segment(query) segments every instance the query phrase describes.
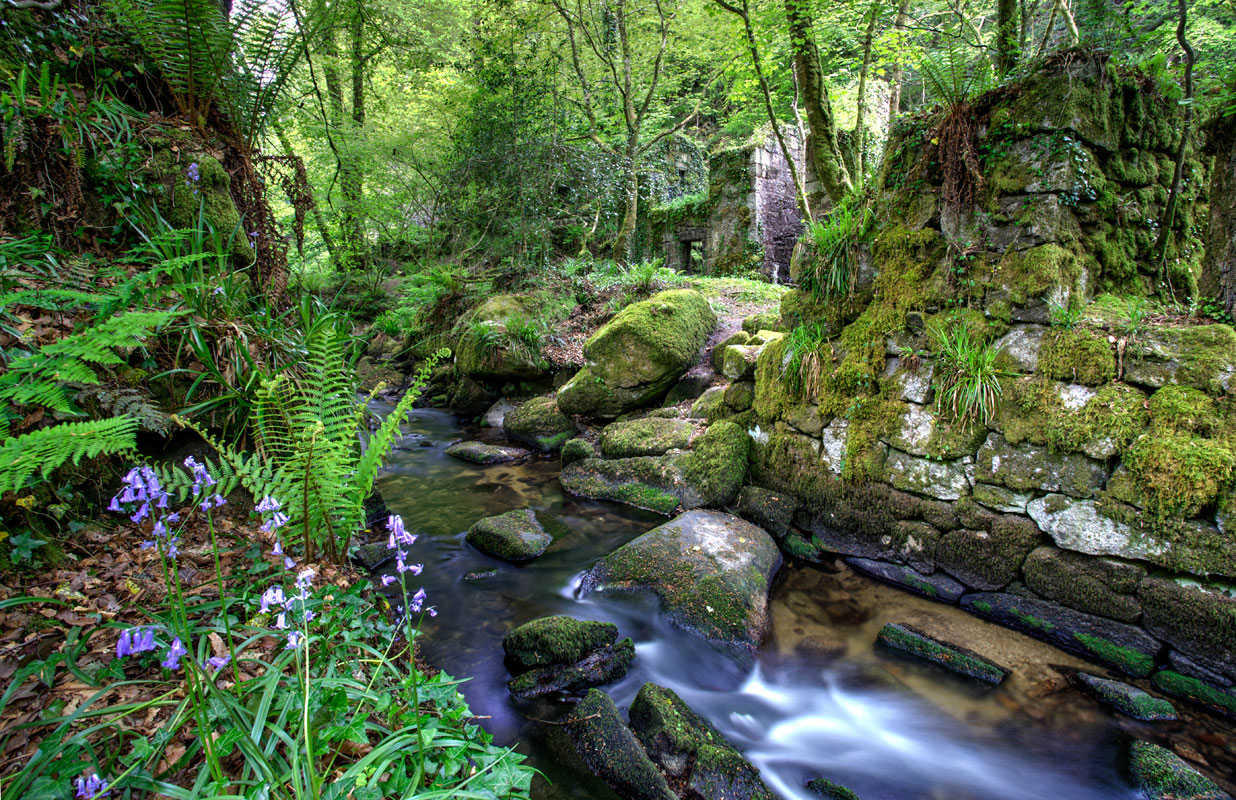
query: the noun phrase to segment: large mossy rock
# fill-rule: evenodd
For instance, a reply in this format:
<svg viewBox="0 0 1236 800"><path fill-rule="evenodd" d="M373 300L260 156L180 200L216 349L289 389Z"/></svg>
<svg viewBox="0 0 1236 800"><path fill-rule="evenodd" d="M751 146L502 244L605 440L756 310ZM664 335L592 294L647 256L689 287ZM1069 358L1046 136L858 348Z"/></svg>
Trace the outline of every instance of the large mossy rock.
<svg viewBox="0 0 1236 800"><path fill-rule="evenodd" d="M1230 796L1214 783L1170 750L1155 744L1139 740L1132 740L1129 746L1128 755L1128 766L1130 777L1148 800L1231 800Z"/></svg>
<svg viewBox="0 0 1236 800"><path fill-rule="evenodd" d="M723 421L713 425L695 440L691 452L614 459L588 458L572 462L563 468L560 478L565 489L572 494L597 499L611 500L668 515L680 508L722 507L733 499L741 486L747 470L750 440L746 432L733 423Z"/></svg>
<svg viewBox="0 0 1236 800"><path fill-rule="evenodd" d="M541 397L527 401L505 415L503 419L503 429L508 437L530 445L544 452L551 452L560 448L575 435L577 428L570 418L561 413L554 397Z"/></svg>
<svg viewBox="0 0 1236 800"><path fill-rule="evenodd" d="M230 192L230 175L217 159L200 148L189 135L178 131L171 131L165 136L150 137L147 143L152 154L145 183L155 192L157 209L171 228L181 230L199 228L199 217L209 224L224 242L230 242L230 252L233 264L239 267L248 267L254 261L254 252L248 232L241 224L241 217ZM198 177L196 181L192 180L190 173L191 164Z"/></svg>
<svg viewBox="0 0 1236 800"><path fill-rule="evenodd" d="M625 676L635 655L634 644L630 638L617 642L617 627L611 623L581 620L563 616L552 616L534 620L510 631L503 640L503 647L514 676L508 683L508 690L517 698L528 699L557 692L576 692L615 681Z"/></svg>
<svg viewBox="0 0 1236 800"><path fill-rule="evenodd" d="M644 683L631 705L629 715L631 728L652 760L667 774L686 783L691 796L706 800L774 800L775 796L763 782L757 770L710 724L696 713L671 690L652 683Z"/></svg>
<svg viewBox="0 0 1236 800"><path fill-rule="evenodd" d="M512 562L528 561L539 557L552 542L552 536L544 530L532 509L520 509L477 521L467 532L467 541L479 550L497 558Z"/></svg>
<svg viewBox="0 0 1236 800"><path fill-rule="evenodd" d="M1138 588L1143 614L1143 624L1151 633L1187 654L1190 659L1230 680L1236 680L1236 595L1230 587L1204 584L1196 580L1177 580L1169 577L1151 576L1142 581Z"/></svg>
<svg viewBox="0 0 1236 800"><path fill-rule="evenodd" d="M513 319L531 320L536 311L528 306L527 299L512 295L497 295L487 300L460 319L454 328L456 365L460 374L471 379L484 382L520 381L536 378L544 373L546 365L537 353L513 335L508 326Z"/></svg>
<svg viewBox="0 0 1236 800"><path fill-rule="evenodd" d="M708 639L754 649L763 641L769 629L768 600L770 582L782 563L781 555L773 539L760 528L737 517L719 512L692 510L640 536L604 558L585 574L584 591L651 591L660 598L664 609L675 623Z"/></svg>
<svg viewBox="0 0 1236 800"><path fill-rule="evenodd" d="M678 800L677 796L671 791L664 777L647 755L631 731L625 724L613 700L607 694L593 688L565 719L564 730L586 765L624 800Z"/></svg>
<svg viewBox="0 0 1236 800"><path fill-rule="evenodd" d="M612 423L602 431L600 439L601 454L606 458L620 458L662 455L671 450L680 450L688 447L694 426L685 419L650 418Z"/></svg>
<svg viewBox="0 0 1236 800"><path fill-rule="evenodd" d="M630 305L588 339L583 348L587 366L558 391L559 406L566 414L611 418L649 403L665 393L696 359L717 321L706 298L695 290L682 289L662 292L646 300Z"/></svg>
<svg viewBox="0 0 1236 800"><path fill-rule="evenodd" d="M445 453L450 456L479 465L486 466L511 462L526 458L530 455L529 451L521 448L498 446L476 441L467 441L453 444L446 448Z"/></svg>

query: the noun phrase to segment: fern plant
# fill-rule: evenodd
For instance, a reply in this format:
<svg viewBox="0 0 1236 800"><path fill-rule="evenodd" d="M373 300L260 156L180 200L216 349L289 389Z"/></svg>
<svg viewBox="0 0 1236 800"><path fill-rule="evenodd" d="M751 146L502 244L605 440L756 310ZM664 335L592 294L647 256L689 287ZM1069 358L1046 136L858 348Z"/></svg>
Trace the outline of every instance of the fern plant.
<svg viewBox="0 0 1236 800"><path fill-rule="evenodd" d="M946 36L942 47L924 50L918 67L929 93L951 112L996 86L991 61L981 51L971 47L956 30Z"/></svg>
<svg viewBox="0 0 1236 800"><path fill-rule="evenodd" d="M71 460L75 465L82 459L132 450L135 446L135 435L138 425L136 419L121 416L103 420L66 423L3 439L0 443L0 495L23 488L36 473L46 479L51 472Z"/></svg>
<svg viewBox="0 0 1236 800"><path fill-rule="evenodd" d="M255 451L245 454L219 441L191 422L181 422L198 433L218 451L225 475L235 474L238 481L256 497L272 496L280 499L289 518L287 530L299 533L307 557L313 559L319 552L336 561L346 556L352 537L365 520L364 503L371 493L379 470L398 434L401 423L413 406L436 363L450 354L445 348L424 362L406 394L361 447L365 426L366 401L357 399L357 381L346 355L353 342L340 326L318 326L306 342L305 368L297 379L286 373L264 383L250 418Z"/></svg>

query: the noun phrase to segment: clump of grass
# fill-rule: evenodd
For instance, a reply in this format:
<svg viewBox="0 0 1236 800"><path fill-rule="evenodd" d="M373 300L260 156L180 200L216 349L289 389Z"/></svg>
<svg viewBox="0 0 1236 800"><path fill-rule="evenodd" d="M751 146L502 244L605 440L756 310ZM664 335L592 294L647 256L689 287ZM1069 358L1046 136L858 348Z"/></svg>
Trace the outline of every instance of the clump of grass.
<svg viewBox="0 0 1236 800"><path fill-rule="evenodd" d="M1128 318L1127 332L1130 338L1134 338L1145 332L1148 309L1148 305L1145 297L1133 297L1126 300L1126 310Z"/></svg>
<svg viewBox="0 0 1236 800"><path fill-rule="evenodd" d="M502 347L506 338L504 332L492 321L485 320L472 323L470 327L470 334L475 342L479 353L484 356L491 355Z"/></svg>
<svg viewBox="0 0 1236 800"><path fill-rule="evenodd" d="M791 388L802 397L817 398L821 390L825 369L825 358L822 347L828 342L823 326L818 323L798 325L786 339L786 357L784 372Z"/></svg>
<svg viewBox="0 0 1236 800"><path fill-rule="evenodd" d="M1003 391L1001 379L1012 374L997 367L997 360L1001 347L991 344L985 345L971 338L968 328L962 324L949 328L936 329L933 334L936 340L938 359L935 384L937 412L948 416L968 429L976 422L990 424Z"/></svg>
<svg viewBox="0 0 1236 800"><path fill-rule="evenodd" d="M1071 304L1068 299L1063 303L1049 301L1048 305L1049 321L1052 327L1061 328L1067 330L1073 330L1080 322L1083 315L1082 309Z"/></svg>
<svg viewBox="0 0 1236 800"><path fill-rule="evenodd" d="M828 299L844 297L852 291L857 274L856 245L863 241L870 229L872 216L869 208L847 198L827 217L818 221L807 221L806 237L814 248L813 264L801 275L802 288L819 297Z"/></svg>
<svg viewBox="0 0 1236 800"><path fill-rule="evenodd" d="M514 315L506 320L506 328L507 334L511 341L534 355L539 353L545 341L547 333L543 322L519 315Z"/></svg>

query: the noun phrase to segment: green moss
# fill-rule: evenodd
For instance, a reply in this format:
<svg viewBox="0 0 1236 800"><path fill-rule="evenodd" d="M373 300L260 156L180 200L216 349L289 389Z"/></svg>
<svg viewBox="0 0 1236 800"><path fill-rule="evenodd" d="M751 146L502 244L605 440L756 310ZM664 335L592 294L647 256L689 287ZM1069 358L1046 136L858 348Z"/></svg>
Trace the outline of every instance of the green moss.
<svg viewBox="0 0 1236 800"><path fill-rule="evenodd" d="M676 796L669 788L660 772L647 756L631 732L626 726L612 699L600 690L592 689L567 717L565 723L567 732L588 767L601 777L623 797L637 797L643 800L676 800Z"/></svg>
<svg viewBox="0 0 1236 800"><path fill-rule="evenodd" d="M576 427L572 420L561 412L554 397L541 397L527 401L506 415L503 421L504 431L513 438L532 445L542 451L551 452L559 448L576 433Z"/></svg>
<svg viewBox="0 0 1236 800"><path fill-rule="evenodd" d="M754 384L750 381L742 381L731 384L724 393L724 402L731 408L737 411L744 411L752 407L754 396Z"/></svg>
<svg viewBox="0 0 1236 800"><path fill-rule="evenodd" d="M704 499L702 505L712 507L724 505L735 497L747 472L750 447L750 438L742 428L730 422L723 421L712 424L694 443L692 452L680 457L679 463L684 478Z"/></svg>
<svg viewBox="0 0 1236 800"><path fill-rule="evenodd" d="M1152 675L1152 685L1167 694L1187 700L1229 717L1236 718L1236 692L1211 686L1198 679L1169 670L1163 670Z"/></svg>
<svg viewBox="0 0 1236 800"><path fill-rule="evenodd" d="M530 560L539 557L552 542L552 538L542 527L531 509L520 509L478 521L467 532L467 541L480 550L501 559L517 562Z"/></svg>
<svg viewBox="0 0 1236 800"><path fill-rule="evenodd" d="M780 313L777 311L766 311L745 317L742 322L742 330L747 333L753 335L762 330L770 330L777 331L780 327Z"/></svg>
<svg viewBox="0 0 1236 800"><path fill-rule="evenodd" d="M710 360L715 371L719 372L722 370L726 348L732 345L745 345L751 340L751 334L747 332L740 330L725 339L714 347L711 353Z"/></svg>
<svg viewBox="0 0 1236 800"><path fill-rule="evenodd" d="M1188 433L1209 436L1220 430L1223 425L1216 403L1202 391L1188 386L1169 385L1155 392L1150 399L1150 418L1156 434Z"/></svg>
<svg viewBox="0 0 1236 800"><path fill-rule="evenodd" d="M1133 740L1129 746L1129 769L1134 782L1149 800L1222 800L1228 796L1212 781L1204 776L1171 751L1163 747L1145 741Z"/></svg>
<svg viewBox="0 0 1236 800"><path fill-rule="evenodd" d="M617 641L618 631L616 624L587 620L579 620L565 616L550 616L537 619L514 628L503 638L503 647L508 659L524 669L553 664L569 664L579 661L589 652Z"/></svg>
<svg viewBox="0 0 1236 800"><path fill-rule="evenodd" d="M624 379L684 369L692 363L717 321L706 298L694 289L679 289L661 292L646 300L628 306L586 341L584 348L585 358L597 364L596 372L605 378L626 386Z"/></svg>
<svg viewBox="0 0 1236 800"><path fill-rule="evenodd" d="M1111 347L1106 340L1091 332L1079 328L1070 330L1052 330L1044 336L1040 347L1038 373L1051 378L1079 383L1090 386L1097 386L1112 380L1116 371L1115 357Z"/></svg>
<svg viewBox="0 0 1236 800"><path fill-rule="evenodd" d="M807 784L807 789L828 800L859 800L859 796L854 792L846 787L823 778L812 779Z"/></svg>
<svg viewBox="0 0 1236 800"><path fill-rule="evenodd" d="M909 626L889 623L882 628L878 636L878 642L894 649L940 665L956 673L994 685L1001 683L1008 674L1006 670L977 655L939 641Z"/></svg>
<svg viewBox="0 0 1236 800"><path fill-rule="evenodd" d="M1147 675L1154 668L1154 660L1152 656L1127 647L1122 646L1101 637L1081 632L1073 632L1073 638L1100 661L1117 667L1130 675L1139 676Z"/></svg>
<svg viewBox="0 0 1236 800"><path fill-rule="evenodd" d="M1034 444L1047 445L1055 452L1076 452L1109 440L1116 453L1121 453L1145 431L1149 416L1146 409L1146 394L1125 384L1113 382L1103 386L1081 408L1072 409L1065 406L1058 391L1058 384L1043 380L1028 379L1010 382L997 414L997 422L1007 441L1013 444L1029 441Z"/></svg>
<svg viewBox="0 0 1236 800"><path fill-rule="evenodd" d="M1193 517L1217 499L1221 490L1230 485L1236 472L1236 454L1227 443L1188 435L1157 433L1140 437L1125 453L1124 463L1141 489L1146 508L1161 518L1177 516Z"/></svg>
<svg viewBox="0 0 1236 800"><path fill-rule="evenodd" d="M1126 715L1144 721L1174 720L1178 718L1174 707L1169 701L1149 694L1133 686L1113 680L1104 679L1084 673L1078 673L1077 678L1082 688L1097 699Z"/></svg>
<svg viewBox="0 0 1236 800"><path fill-rule="evenodd" d="M980 600L976 600L973 604L974 608L975 608L982 613L987 614L992 614L994 610L990 603Z"/></svg>
<svg viewBox="0 0 1236 800"><path fill-rule="evenodd" d="M612 423L601 432L600 449L605 458L619 458L661 455L672 449L683 449L687 447L693 430L692 425L684 420L656 418L643 419Z"/></svg>
<svg viewBox="0 0 1236 800"><path fill-rule="evenodd" d="M1056 626L1051 622L1021 611L1015 607L1010 609L1010 614L1025 626L1045 633L1054 630Z"/></svg>
<svg viewBox="0 0 1236 800"><path fill-rule="evenodd" d="M584 459L594 457L596 454L592 446L587 440L580 438L574 438L567 441L563 446L561 450L561 463L563 467Z"/></svg>

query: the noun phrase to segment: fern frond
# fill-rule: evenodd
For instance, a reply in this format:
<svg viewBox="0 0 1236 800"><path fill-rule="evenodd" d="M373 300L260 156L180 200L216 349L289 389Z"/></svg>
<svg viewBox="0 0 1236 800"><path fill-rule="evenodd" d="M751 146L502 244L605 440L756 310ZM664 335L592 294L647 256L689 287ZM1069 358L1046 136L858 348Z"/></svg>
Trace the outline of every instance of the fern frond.
<svg viewBox="0 0 1236 800"><path fill-rule="evenodd" d="M29 479L37 473L45 478L54 470L70 460L76 465L83 457L91 458L104 454L120 453L134 449L137 421L127 417L118 417L104 420L66 423L38 430L5 440L0 446L0 494L23 487Z"/></svg>

